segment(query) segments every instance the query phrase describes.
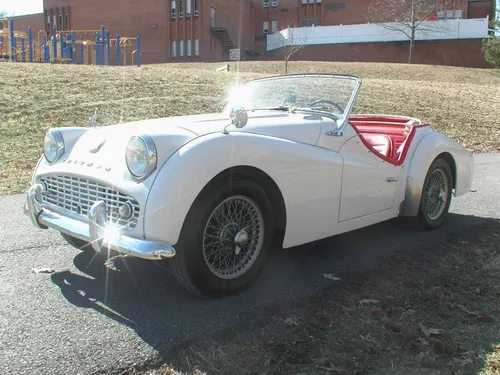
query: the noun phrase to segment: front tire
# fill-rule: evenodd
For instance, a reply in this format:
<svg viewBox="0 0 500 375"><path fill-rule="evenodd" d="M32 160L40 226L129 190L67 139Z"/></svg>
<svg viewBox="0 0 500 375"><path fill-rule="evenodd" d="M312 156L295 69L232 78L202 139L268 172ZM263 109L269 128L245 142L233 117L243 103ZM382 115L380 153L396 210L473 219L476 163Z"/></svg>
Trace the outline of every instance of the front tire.
<svg viewBox="0 0 500 375"><path fill-rule="evenodd" d="M179 240L176 246L176 256L169 261L176 277L187 290L196 294L209 297L220 297L236 293L250 286L262 270L267 258L274 228L272 206L264 190L258 183L243 176L232 176L231 180L223 179L210 183L195 201L185 220Z"/></svg>
<svg viewBox="0 0 500 375"><path fill-rule="evenodd" d="M418 213L416 217L416 225L421 230L431 230L437 228L442 225L448 213L451 202L453 185L453 177L450 165L447 161L442 158L437 158L430 167L424 182Z"/></svg>

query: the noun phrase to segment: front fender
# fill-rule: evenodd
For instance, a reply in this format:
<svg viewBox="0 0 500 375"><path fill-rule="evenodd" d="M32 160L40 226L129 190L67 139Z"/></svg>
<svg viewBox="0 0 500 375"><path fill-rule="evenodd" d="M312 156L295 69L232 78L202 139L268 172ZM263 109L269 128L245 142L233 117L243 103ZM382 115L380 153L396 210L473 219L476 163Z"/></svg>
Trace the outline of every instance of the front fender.
<svg viewBox="0 0 500 375"><path fill-rule="evenodd" d="M337 153L306 144L262 135L239 132L233 132L228 134L214 133L200 137L189 142L175 152L161 168L152 186L147 200L144 226L146 239L162 241L175 245L179 238L184 220L195 199L209 181L226 169L237 166L251 166L259 169L271 177L281 191L285 204L287 220L283 247L290 247L327 237L337 223L342 171L342 157Z"/></svg>
<svg viewBox="0 0 500 375"><path fill-rule="evenodd" d="M435 159L441 154L448 153L454 161L456 174L454 183L455 189L454 195L459 196L465 194L470 190L472 182L474 163L472 154L465 148L441 133L433 131L426 134L419 142L412 156L407 175L407 182L405 194L405 203L404 216L416 216L418 212L424 181L429 168Z"/></svg>

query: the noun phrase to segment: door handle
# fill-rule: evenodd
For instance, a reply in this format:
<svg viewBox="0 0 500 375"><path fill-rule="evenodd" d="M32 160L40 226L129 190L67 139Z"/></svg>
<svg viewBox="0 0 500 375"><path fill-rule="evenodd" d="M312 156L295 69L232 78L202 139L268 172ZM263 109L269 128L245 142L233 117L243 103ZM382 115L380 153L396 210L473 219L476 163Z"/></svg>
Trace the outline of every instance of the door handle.
<svg viewBox="0 0 500 375"><path fill-rule="evenodd" d="M397 182L398 180L398 178L394 177L387 177L386 181L389 182Z"/></svg>
<svg viewBox="0 0 500 375"><path fill-rule="evenodd" d="M326 135L332 136L336 136L339 137L343 136L343 132L339 130L329 130L331 131L326 131Z"/></svg>

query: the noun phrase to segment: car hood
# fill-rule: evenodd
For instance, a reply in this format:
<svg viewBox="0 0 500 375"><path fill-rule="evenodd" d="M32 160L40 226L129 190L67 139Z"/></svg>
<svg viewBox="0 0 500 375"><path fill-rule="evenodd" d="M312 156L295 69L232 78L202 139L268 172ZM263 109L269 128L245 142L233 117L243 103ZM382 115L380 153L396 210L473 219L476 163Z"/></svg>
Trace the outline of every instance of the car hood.
<svg viewBox="0 0 500 375"><path fill-rule="evenodd" d="M322 118L318 116L271 111L259 111L257 112L248 112L248 120L247 124L244 128L238 129L233 126L226 128L231 132L247 132L291 140L293 141L315 145L319 137ZM178 126L197 134L199 136L215 132L221 132L230 122L229 117L221 113L180 117L169 119Z"/></svg>
<svg viewBox="0 0 500 375"><path fill-rule="evenodd" d="M68 152L65 156L66 163L70 165L75 164L75 167L79 165L89 165L93 167L100 166L100 169L112 169L114 177L122 177L128 174L125 162L125 152L129 141L132 136L147 134L153 138L156 146L158 162L160 165L174 152L184 144L194 138L199 137L196 133L178 126L169 123L163 119L152 119L154 120L139 121L87 129L73 144L68 145Z"/></svg>
<svg viewBox="0 0 500 375"><path fill-rule="evenodd" d="M78 135L73 141L67 140L67 151L62 160L54 166L50 166L45 162L41 163L39 172L56 172L73 173L81 175L98 175L104 178L129 179L125 159L125 152L129 139L135 135L147 134L153 138L157 149L158 165L163 164L170 155L192 139L216 132L221 132L230 122L229 118L221 113L183 116L137 121L93 128L80 128ZM243 129L238 129L233 126L228 127L229 132L248 132L270 136L313 145L317 143L321 128L322 119L316 116L266 111L249 113L248 124ZM68 132L77 130L68 128Z"/></svg>
<svg viewBox="0 0 500 375"><path fill-rule="evenodd" d="M222 132L225 127L230 124L230 119L221 113L208 114L162 118L130 122L90 129L82 135L74 147L72 153L79 154L87 154L104 140L106 142L98 152L101 158L111 156L117 152L123 153L130 137L134 135L146 134L154 138L161 159L163 151L167 149L178 148L191 139L215 132ZM314 145L317 141L320 133L321 117L315 116L266 111L250 113L247 125L241 130L229 125L228 130L232 132L248 132L266 135Z"/></svg>
<svg viewBox="0 0 500 375"><path fill-rule="evenodd" d="M133 135L144 133L155 138L165 136L178 136L190 138L197 137L216 132L222 132L224 128L230 124L230 118L222 113L213 113L187 116L181 116L138 121L103 127L98 130L114 136L118 135L128 138ZM319 135L322 119L318 116L271 111L261 111L257 112L249 112L248 124L242 130L229 125L228 132L248 132L266 135L311 144L316 144Z"/></svg>

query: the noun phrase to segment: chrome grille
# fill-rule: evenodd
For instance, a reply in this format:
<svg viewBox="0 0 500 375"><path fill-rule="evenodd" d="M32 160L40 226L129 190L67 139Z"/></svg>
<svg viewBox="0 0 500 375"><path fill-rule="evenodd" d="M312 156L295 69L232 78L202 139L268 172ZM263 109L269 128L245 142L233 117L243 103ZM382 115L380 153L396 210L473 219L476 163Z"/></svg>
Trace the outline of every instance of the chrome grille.
<svg viewBox="0 0 500 375"><path fill-rule="evenodd" d="M42 202L65 209L83 217L86 217L88 211L96 201L100 200L105 201L108 219L112 222L127 229L133 229L137 223L140 209L137 201L131 197L116 190L91 180L83 178L68 176L50 176L41 179L40 182L46 186L47 193L42 195ZM132 210L130 218L120 218L118 214L119 206L128 203Z"/></svg>

